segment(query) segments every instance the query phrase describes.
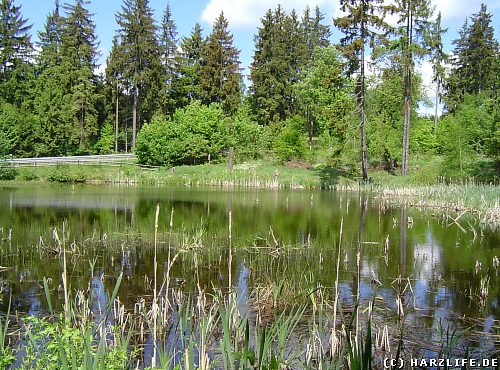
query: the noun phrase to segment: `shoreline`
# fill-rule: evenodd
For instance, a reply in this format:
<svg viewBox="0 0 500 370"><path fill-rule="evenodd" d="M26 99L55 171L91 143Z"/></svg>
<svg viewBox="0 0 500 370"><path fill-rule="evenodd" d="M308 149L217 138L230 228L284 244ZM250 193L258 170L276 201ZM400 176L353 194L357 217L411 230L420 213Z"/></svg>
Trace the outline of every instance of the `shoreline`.
<svg viewBox="0 0 500 370"><path fill-rule="evenodd" d="M462 212L472 214L482 222L496 227L500 226L500 186L479 184L471 182L459 184L448 184L441 182L431 184L419 183L410 178L405 179L382 172L373 171L374 182L366 185L360 183L359 178L336 169L328 168L309 169L283 166L260 161L237 164L232 171L228 171L226 164L211 164L153 169L140 167L136 165L126 165L118 167L66 165L29 168L17 168L14 179L0 181L0 186L11 184L58 184L71 184L106 185L111 184L129 186L157 186L208 187L226 189L271 189L348 191L352 192L365 191L371 193L387 205L402 206L443 211L454 211L461 217Z"/></svg>

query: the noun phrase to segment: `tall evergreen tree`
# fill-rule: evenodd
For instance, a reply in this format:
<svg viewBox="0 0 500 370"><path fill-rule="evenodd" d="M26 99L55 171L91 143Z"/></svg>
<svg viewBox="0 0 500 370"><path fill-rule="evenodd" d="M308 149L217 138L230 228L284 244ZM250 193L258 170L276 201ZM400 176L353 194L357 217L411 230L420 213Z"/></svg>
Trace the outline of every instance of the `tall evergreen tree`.
<svg viewBox="0 0 500 370"><path fill-rule="evenodd" d="M29 32L32 26L27 24L27 20L22 17L21 12L21 6L15 6L13 0L1 0L0 8L0 80L1 96L9 102L19 104L17 91L22 88L22 82L27 76L24 68L32 51L32 46Z"/></svg>
<svg viewBox="0 0 500 370"><path fill-rule="evenodd" d="M497 88L498 68L497 64L499 49L498 41L494 37L494 30L491 24L492 20L492 15L488 12L485 4L481 4L480 11L470 18L470 27L467 19L459 34L459 38L454 41L455 47L453 54L452 63L453 67L448 81L446 103L448 110L454 111L463 100L465 94L474 94L485 92L488 94L495 94Z"/></svg>
<svg viewBox="0 0 500 370"><path fill-rule="evenodd" d="M380 31L387 31L388 26L379 14L384 14L386 9L383 5L383 0L340 0L342 11L347 13L345 16L334 19L334 23L345 35L340 41L340 49L349 61L349 71L351 75L359 72L357 83L357 90L360 118L361 154L361 158L362 176L364 181L368 181L368 166L366 132L366 112L365 105L366 83L365 67L366 55L366 46L369 41L371 47L385 40Z"/></svg>
<svg viewBox="0 0 500 370"><path fill-rule="evenodd" d="M181 52L179 64L179 78L174 85L174 91L176 95L177 106L180 107L186 106L194 100L201 100L202 96L201 84L202 78L202 56L206 41L202 34L203 29L199 23L196 23L189 37L182 37L180 44L180 48Z"/></svg>
<svg viewBox="0 0 500 370"><path fill-rule="evenodd" d="M228 22L222 12L214 23L212 32L209 36L203 50L202 77L202 91L204 103L209 104L214 102L220 104L226 114L233 114L240 104L242 89L242 78L239 57L239 51L233 45L233 38L228 29Z"/></svg>
<svg viewBox="0 0 500 370"><path fill-rule="evenodd" d="M63 108L63 102L70 86L69 75L62 65L62 35L64 23L64 18L60 15L59 2L56 0L54 10L48 14L43 31L39 32L39 41L38 45L40 49L37 59L37 76L33 100L33 109L37 117L35 130L37 139L34 146L34 155L39 156L64 155L67 147L69 134L72 130L72 120L70 116L66 116L66 112Z"/></svg>
<svg viewBox="0 0 500 370"><path fill-rule="evenodd" d="M258 30L258 34L254 37L255 45L255 51L251 69L250 78L252 82L251 90L252 96L252 106L260 124L267 125L273 122L282 121L291 116L298 110L297 101L293 84L299 80L301 70L305 66L309 52L307 40L307 32L311 36L312 23L306 12L302 21L309 19L305 25L300 23L294 10L289 17L280 5L273 12L270 8L261 20L262 26Z"/></svg>
<svg viewBox="0 0 500 370"><path fill-rule="evenodd" d="M89 153L92 149L92 141L96 139L98 133L99 117L97 106L100 98L98 88L99 80L95 73L97 67L98 49L97 38L95 34L95 25L89 12L85 6L89 4L89 0L76 0L75 4L65 4L64 8L67 14L64 20L61 37L61 52L63 72L68 78L68 92L65 98L65 104L72 121L72 127L68 150L74 153Z"/></svg>
<svg viewBox="0 0 500 370"><path fill-rule="evenodd" d="M61 47L62 39L61 41L63 22L63 18L60 14L60 8L59 1L56 0L54 9L47 17L44 29L38 33L39 37L38 47L40 48L40 53L38 59L38 66L40 70L47 68L54 65L60 64L61 54Z"/></svg>
<svg viewBox="0 0 500 370"><path fill-rule="evenodd" d="M132 149L135 149L135 140L140 118L147 121L158 106L158 97L161 84L161 65L158 41L156 35L157 27L154 21L153 13L148 0L124 0L121 10L115 17L120 28L119 33L122 42L123 52L127 57L127 62L124 66L124 76L128 81L133 99L132 112Z"/></svg>
<svg viewBox="0 0 500 370"><path fill-rule="evenodd" d="M174 81L178 78L178 68L179 60L177 50L177 43L178 43L176 26L173 18L171 9L169 4L167 4L162 20L159 41L160 45L161 61L164 69L163 84L163 94L165 98L164 105L164 112L172 114L176 107L175 94L173 90Z"/></svg>
<svg viewBox="0 0 500 370"><path fill-rule="evenodd" d="M432 26L430 37L430 58L433 70L433 81L436 86L434 127L436 130L438 119L438 107L441 100L441 87L443 86L446 75L445 70L445 65L448 61L448 57L443 48L442 35L447 32L447 29L443 29L441 25L441 14L440 12Z"/></svg>
<svg viewBox="0 0 500 370"><path fill-rule="evenodd" d="M428 53L430 41L431 19L433 11L429 0L396 0L396 11L399 16L397 32L399 38L401 53L401 61L404 68L404 90L403 97L404 103L403 110L404 114L403 131L402 158L402 165L401 169L403 177L408 174L409 166L409 152L412 102L412 75L414 74L415 60L420 58Z"/></svg>
<svg viewBox="0 0 500 370"><path fill-rule="evenodd" d="M308 52L307 53L307 61L310 61L314 52L317 47L325 47L329 46L330 42L329 40L331 35L330 27L322 23L324 19L324 14L320 10L319 6L316 6L314 10L314 16L310 16L310 9L308 5L303 13L302 22L302 27Z"/></svg>

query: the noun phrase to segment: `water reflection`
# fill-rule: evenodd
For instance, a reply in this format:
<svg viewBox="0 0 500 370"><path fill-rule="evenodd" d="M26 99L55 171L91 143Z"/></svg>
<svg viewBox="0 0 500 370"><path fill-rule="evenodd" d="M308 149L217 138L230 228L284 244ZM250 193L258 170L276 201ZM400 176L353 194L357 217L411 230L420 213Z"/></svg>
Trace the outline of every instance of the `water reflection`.
<svg viewBox="0 0 500 370"><path fill-rule="evenodd" d="M170 272L171 284L189 293L201 288L208 291L219 286L227 291L229 281L238 298L238 308L242 314L249 312L248 301L254 286L273 281L289 280L304 288L320 285L334 289L340 222L344 220L340 278L340 294L344 304L352 305L357 295L363 300L370 300L376 280L380 282L377 293L383 300L380 304L396 313L398 296L409 306L415 306L421 311L409 317L430 327L429 338L435 337L440 322L453 320L464 315L480 319L485 332L497 327L500 316L498 304L499 278L492 264L493 256L500 256L500 235L497 231L479 228L475 220L461 217L462 226L447 223L446 218L413 209L389 207L368 195L311 191L227 191L207 189L127 188L108 186L45 186L0 187L0 231L1 243L0 265L8 268L0 272L0 310L6 312L10 292L19 311L36 314L47 308L40 288L43 277L52 279L51 289L55 291L60 283L62 263L58 254L46 251L53 245L52 230L55 226L60 231L65 221L68 243L75 241L78 248L70 254L69 272L71 288L86 290L90 283L92 294L92 312L99 312L106 306L108 297L120 272L125 275L119 293L121 301L130 309L142 295L149 294L147 281L153 278L153 255L151 244L156 204L160 204L158 276L163 277L167 272L168 246L176 253L185 243L197 245L198 275L194 273L193 253L180 253ZM475 296L483 277L490 277L489 294L482 306ZM409 280L413 294L411 298L405 287ZM476 261L481 262L482 270L475 271ZM61 305L61 296L55 296L55 305ZM94 276L90 272L89 263L94 264ZM41 236L47 249L39 246ZM191 236L183 241L182 234ZM171 345L178 345L172 337Z"/></svg>

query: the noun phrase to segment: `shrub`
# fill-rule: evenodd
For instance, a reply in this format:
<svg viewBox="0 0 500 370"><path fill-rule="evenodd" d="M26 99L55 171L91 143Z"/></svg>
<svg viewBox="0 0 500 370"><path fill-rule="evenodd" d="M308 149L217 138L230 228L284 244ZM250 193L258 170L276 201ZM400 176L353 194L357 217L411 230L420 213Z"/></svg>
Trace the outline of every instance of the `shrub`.
<svg viewBox="0 0 500 370"><path fill-rule="evenodd" d="M86 182L87 178L84 172L81 168L74 170L67 165L57 165L50 170L47 176L47 180L52 182L67 183L77 183Z"/></svg>
<svg viewBox="0 0 500 370"><path fill-rule="evenodd" d="M275 142L274 145L277 157L282 161L293 159L303 159L306 155L308 149L307 142L307 138L303 131L304 123L301 117L297 116L285 121L284 125Z"/></svg>
<svg viewBox="0 0 500 370"><path fill-rule="evenodd" d="M232 121L230 128L229 141L228 145L235 147L238 158L242 160L249 159L256 159L262 156L262 152L264 144L263 142L262 127L255 121L253 119L249 111L242 107L237 113Z"/></svg>
<svg viewBox="0 0 500 370"><path fill-rule="evenodd" d="M172 120L161 116L156 116L151 124L145 125L137 137L136 146L136 153L140 163L152 165L161 165L170 166L184 164L199 164L207 162L209 158L216 160L220 158L223 151L229 145L228 132L228 120L220 107L216 103L206 107L196 100L185 108L177 110L174 114Z"/></svg>
<svg viewBox="0 0 500 370"><path fill-rule="evenodd" d="M39 179L38 175L35 172L35 171L30 168L25 168L20 170L19 171L17 177L18 178L24 181L34 181Z"/></svg>
<svg viewBox="0 0 500 370"><path fill-rule="evenodd" d="M18 173L17 169L14 168L8 165L0 164L0 180L14 180L16 177Z"/></svg>

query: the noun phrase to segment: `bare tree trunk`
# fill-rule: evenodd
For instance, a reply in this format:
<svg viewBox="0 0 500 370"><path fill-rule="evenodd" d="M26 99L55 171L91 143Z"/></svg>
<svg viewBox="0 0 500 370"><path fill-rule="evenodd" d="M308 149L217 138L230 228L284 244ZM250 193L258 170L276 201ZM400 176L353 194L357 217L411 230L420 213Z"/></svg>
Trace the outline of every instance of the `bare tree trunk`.
<svg viewBox="0 0 500 370"><path fill-rule="evenodd" d="M135 143L137 128L137 113L138 101L139 89L137 85L137 83L134 87L133 106L132 127L132 144L131 142L132 152L136 151L135 150Z"/></svg>
<svg viewBox="0 0 500 370"><path fill-rule="evenodd" d="M363 41L363 47L361 50L361 105L361 171L363 175L363 181L368 182L368 162L366 142L366 123L365 100L365 53L364 38Z"/></svg>
<svg viewBox="0 0 500 370"><path fill-rule="evenodd" d="M402 160L402 175L405 176L408 174L409 164L409 146L410 132L411 96L411 70L412 56L411 52L412 36L412 16L411 1L408 2L407 27L407 49L404 56L405 62L404 100L404 118L403 137Z"/></svg>
<svg viewBox="0 0 500 370"><path fill-rule="evenodd" d="M118 151L118 137L119 131L118 127L119 119L119 100L118 91L116 94L115 119L115 127L114 144L114 148L116 154Z"/></svg>
<svg viewBox="0 0 500 370"><path fill-rule="evenodd" d="M400 237L399 246L400 252L399 271L399 275L402 276L405 274L407 260L407 233L408 223L407 212L406 208L402 207L400 212Z"/></svg>
<svg viewBox="0 0 500 370"><path fill-rule="evenodd" d="M439 98L439 94L440 88L439 90L440 84L438 80L436 83L436 91L435 104L435 108L434 127L434 132L436 133L437 126L438 122L438 110Z"/></svg>

